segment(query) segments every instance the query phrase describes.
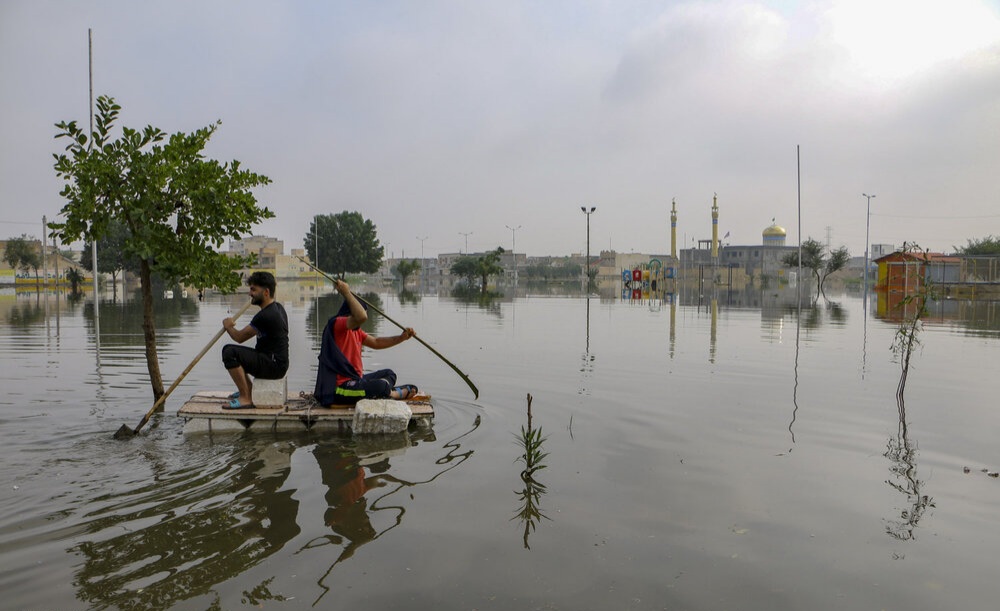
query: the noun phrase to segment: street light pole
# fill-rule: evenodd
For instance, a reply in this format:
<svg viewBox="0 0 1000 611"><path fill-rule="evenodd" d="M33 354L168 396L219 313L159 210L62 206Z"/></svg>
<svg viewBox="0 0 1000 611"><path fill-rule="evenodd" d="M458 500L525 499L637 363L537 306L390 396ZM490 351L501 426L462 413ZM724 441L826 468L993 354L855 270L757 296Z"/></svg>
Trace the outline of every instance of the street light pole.
<svg viewBox="0 0 1000 611"><path fill-rule="evenodd" d="M875 193L871 195L864 193L862 194L867 200L866 227L866 235L864 265L864 310L867 311L868 301L868 287L869 265L869 254L870 242L869 238L870 218L870 203L871 199L876 197Z"/></svg>
<svg viewBox="0 0 1000 611"><path fill-rule="evenodd" d="M465 254L468 254L468 236L473 234L472 233L474 232L467 232L469 233L461 232L457 232L461 235L465 236Z"/></svg>
<svg viewBox="0 0 1000 611"><path fill-rule="evenodd" d="M596 207L592 206L588 212L587 207L581 206L581 209L587 217L587 240L586 263L585 270L587 281L587 285L589 288L590 278L589 270L590 268L590 215L596 211Z"/></svg>
<svg viewBox="0 0 1000 611"><path fill-rule="evenodd" d="M514 282L516 287L518 276L517 269L516 250L516 230L520 229L523 226L519 225L515 228L508 225L504 226L512 231L512 251L514 271Z"/></svg>
<svg viewBox="0 0 1000 611"><path fill-rule="evenodd" d="M422 238L418 237L417 238L421 243L421 252L420 267L421 271L420 280L420 289L422 294L424 287L424 269L425 265L424 258L424 241L429 238L426 236Z"/></svg>

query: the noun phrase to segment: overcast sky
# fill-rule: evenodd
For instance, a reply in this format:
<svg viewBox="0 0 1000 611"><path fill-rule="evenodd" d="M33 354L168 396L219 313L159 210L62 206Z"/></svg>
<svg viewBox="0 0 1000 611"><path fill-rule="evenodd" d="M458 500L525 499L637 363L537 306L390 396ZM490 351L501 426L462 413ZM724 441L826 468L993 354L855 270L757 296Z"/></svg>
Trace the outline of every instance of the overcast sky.
<svg viewBox="0 0 1000 611"><path fill-rule="evenodd" d="M1000 234L1000 0L639 1L384 1L372 2L176 1L169 2L4 0L0 5L0 236L40 235L42 214L54 217L62 206L51 154L61 150L53 123L73 119L88 123L87 30L93 28L94 95L112 95L123 107L121 123L136 128L151 124L169 132L188 131L223 121L207 152L220 160L234 159L274 180L257 198L277 214L254 232L279 237L288 249L301 247L312 215L353 210L374 221L389 254L415 256L457 251L512 247L531 255L580 253L586 249L586 218L579 207L598 207L591 217L591 250L669 253L671 200L677 199L679 242L710 238L712 194L718 194L720 235L733 244L757 244L772 218L787 229L789 245L799 240L796 146L801 150L801 234L864 253L867 192L871 199L871 242L899 245L905 240L946 252L970 239Z"/></svg>

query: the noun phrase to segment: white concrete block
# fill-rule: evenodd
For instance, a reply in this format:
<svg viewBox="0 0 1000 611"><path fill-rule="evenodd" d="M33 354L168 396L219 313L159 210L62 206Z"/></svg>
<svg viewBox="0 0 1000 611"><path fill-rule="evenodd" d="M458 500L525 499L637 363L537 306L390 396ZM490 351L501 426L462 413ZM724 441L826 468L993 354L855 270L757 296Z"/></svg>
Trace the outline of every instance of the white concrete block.
<svg viewBox="0 0 1000 611"><path fill-rule="evenodd" d="M252 393L254 405L262 407L272 407L285 405L287 398L287 377L275 380L256 378L254 379Z"/></svg>
<svg viewBox="0 0 1000 611"><path fill-rule="evenodd" d="M379 434L389 434L398 433L406 430L413 412L406 402L389 399L382 399L376 400L366 399L358 402L355 408L352 430L354 435Z"/></svg>

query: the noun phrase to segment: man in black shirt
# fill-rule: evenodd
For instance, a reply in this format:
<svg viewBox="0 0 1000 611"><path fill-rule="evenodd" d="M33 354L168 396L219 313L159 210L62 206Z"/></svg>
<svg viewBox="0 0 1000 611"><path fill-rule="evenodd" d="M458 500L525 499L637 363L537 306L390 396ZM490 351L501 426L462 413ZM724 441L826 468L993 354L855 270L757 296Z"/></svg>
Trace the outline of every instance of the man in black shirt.
<svg viewBox="0 0 1000 611"><path fill-rule="evenodd" d="M253 408L251 376L266 379L280 379L286 374L289 365L288 348L288 325L286 313L282 305L274 300L276 285L275 277L270 272L254 272L247 281L252 303L260 306L260 310L253 318L248 326L238 330L233 318L225 318L222 325L233 340L241 344L253 337L257 338L255 349L230 343L223 348L222 357L224 365L229 372L237 388L237 392L232 394L227 409Z"/></svg>

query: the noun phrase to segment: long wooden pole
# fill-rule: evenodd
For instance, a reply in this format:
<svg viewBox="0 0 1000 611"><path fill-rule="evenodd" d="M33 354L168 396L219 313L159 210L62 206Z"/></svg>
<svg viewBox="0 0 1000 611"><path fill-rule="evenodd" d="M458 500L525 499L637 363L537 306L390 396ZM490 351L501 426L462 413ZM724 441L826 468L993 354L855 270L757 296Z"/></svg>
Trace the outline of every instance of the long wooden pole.
<svg viewBox="0 0 1000 611"><path fill-rule="evenodd" d="M174 381L163 395L154 403L152 407L145 415L134 430L123 424L121 428L115 433L114 438L117 439L129 438L137 434L142 427L147 423L153 413L161 409L167 398L193 368L207 352L221 337L226 330L222 327L212 339ZM240 317L253 303L249 301L243 308L232 317L234 320Z"/></svg>
<svg viewBox="0 0 1000 611"><path fill-rule="evenodd" d="M468 376L435 349L424 341L419 336L415 335L413 337L456 372L470 388L474 393L475 398L478 399L479 395L478 389ZM394 320L372 304L356 294L352 293L358 300L368 306L368 308L374 311L404 331L406 327ZM302 257L295 256L301 261L332 282L336 280Z"/></svg>

